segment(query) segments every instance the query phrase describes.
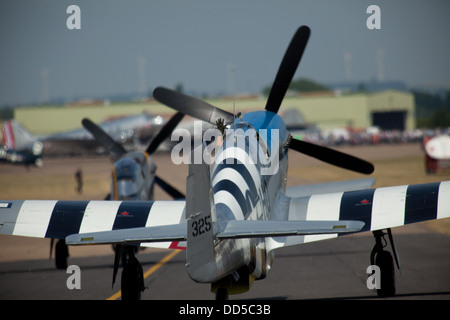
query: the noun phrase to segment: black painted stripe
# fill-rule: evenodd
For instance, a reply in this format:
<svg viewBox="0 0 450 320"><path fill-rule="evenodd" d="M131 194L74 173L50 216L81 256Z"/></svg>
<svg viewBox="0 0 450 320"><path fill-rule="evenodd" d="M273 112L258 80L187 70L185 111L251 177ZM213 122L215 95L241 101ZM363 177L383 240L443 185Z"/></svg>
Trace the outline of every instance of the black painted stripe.
<svg viewBox="0 0 450 320"><path fill-rule="evenodd" d="M217 203L215 206L217 220L222 221L226 221L235 220L235 218L230 208L226 205L222 203Z"/></svg>
<svg viewBox="0 0 450 320"><path fill-rule="evenodd" d="M342 197L341 201L340 210L340 220L355 220L364 222L365 224L361 232L370 230L371 224L373 197L375 189L369 189L365 190L345 192Z"/></svg>
<svg viewBox="0 0 450 320"><path fill-rule="evenodd" d="M241 175L248 185L250 191L253 195L257 195L257 191L255 183L250 173L244 164L242 164L239 160L235 159L238 163L228 164L226 163L226 159L224 159L223 162L219 163L215 168L212 174L212 178L213 180L220 170L222 170L226 168L230 168L236 171L237 173Z"/></svg>
<svg viewBox="0 0 450 320"><path fill-rule="evenodd" d="M246 199L237 185L233 182L225 179L220 181L213 187L213 192L214 194L222 190L229 192L236 200L238 203L241 209L242 213L245 219L249 211L247 205Z"/></svg>
<svg viewBox="0 0 450 320"><path fill-rule="evenodd" d="M120 204L113 226L113 230L122 229L132 228L145 227L151 208L154 202L152 201L127 201Z"/></svg>
<svg viewBox="0 0 450 320"><path fill-rule="evenodd" d="M433 183L416 185L412 185L408 186L406 195L405 212L405 218L404 223L406 224L428 220L435 219L437 218L437 213L438 197L440 182L436 182L438 183Z"/></svg>
<svg viewBox="0 0 450 320"><path fill-rule="evenodd" d="M80 228L84 213L89 201L58 201L55 206L53 210L45 236L46 238L63 239L69 235L73 234L78 233Z"/></svg>

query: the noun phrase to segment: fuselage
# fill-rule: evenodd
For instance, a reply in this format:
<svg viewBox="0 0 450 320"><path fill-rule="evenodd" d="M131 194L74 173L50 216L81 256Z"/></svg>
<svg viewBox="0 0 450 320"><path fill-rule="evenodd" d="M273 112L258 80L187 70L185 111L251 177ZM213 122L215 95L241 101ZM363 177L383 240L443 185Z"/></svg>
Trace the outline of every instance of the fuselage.
<svg viewBox="0 0 450 320"><path fill-rule="evenodd" d="M289 134L281 117L274 113L267 111L258 111L247 113L242 118L237 118L227 131L223 143L216 156L211 175L217 221L240 220L269 220L276 219L275 204L280 192L285 190L287 166L287 151L285 144L289 138ZM249 274L255 278L264 278L272 261L271 253L266 250L265 238L252 238L221 241L216 244L215 250L218 267L218 277L222 277L238 269L248 269Z"/></svg>
<svg viewBox="0 0 450 320"><path fill-rule="evenodd" d="M111 194L113 200L153 200L153 193L154 177L156 168L153 162L147 153L137 152L132 152L127 154L114 163L112 173Z"/></svg>

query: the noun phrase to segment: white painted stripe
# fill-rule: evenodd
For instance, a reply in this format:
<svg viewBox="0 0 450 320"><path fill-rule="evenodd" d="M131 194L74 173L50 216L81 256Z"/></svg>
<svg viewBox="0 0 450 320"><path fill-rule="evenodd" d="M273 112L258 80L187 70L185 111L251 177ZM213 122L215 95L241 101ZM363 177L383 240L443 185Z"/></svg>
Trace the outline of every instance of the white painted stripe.
<svg viewBox="0 0 450 320"><path fill-rule="evenodd" d="M160 242L142 243L139 245L142 247L156 248L163 249L169 249L169 248L172 243L173 242Z"/></svg>
<svg viewBox="0 0 450 320"><path fill-rule="evenodd" d="M304 238L304 243L308 243L311 242L318 241L335 238L337 237L337 234L324 234L320 235L306 235Z"/></svg>
<svg viewBox="0 0 450 320"><path fill-rule="evenodd" d="M445 182L441 182L439 189L438 202L438 206L437 219L446 218L446 217L450 217L450 181L443 181Z"/></svg>
<svg viewBox="0 0 450 320"><path fill-rule="evenodd" d="M252 160L250 159L248 154L242 149L233 147L229 147L222 152L218 155L215 161L215 165L220 164L225 158L225 163L229 162L233 163L233 159L239 160L242 164L248 164L244 167L248 170L252 177L253 181L258 181L260 178L260 176L256 166Z"/></svg>
<svg viewBox="0 0 450 320"><path fill-rule="evenodd" d="M403 186L388 187L382 188L377 188L374 193L372 208L371 226L371 230L377 230L404 225L406 194L408 186Z"/></svg>
<svg viewBox="0 0 450 320"><path fill-rule="evenodd" d="M155 226L179 224L181 220L184 220L185 201L155 201L152 206L145 227Z"/></svg>
<svg viewBox="0 0 450 320"><path fill-rule="evenodd" d="M335 221L339 220L340 210L340 205L343 192L339 193L323 194L312 195L309 200L308 205L307 211L306 220L331 220ZM337 234L327 234L325 235L309 235L305 236L304 241L305 243L310 242L333 238L337 237Z"/></svg>
<svg viewBox="0 0 450 320"><path fill-rule="evenodd" d="M267 251L269 252L276 249L286 246L289 246L291 242L290 241L291 239L295 240L293 245L302 244L304 240L303 238L305 237L301 236L296 236L294 237L269 237L265 238Z"/></svg>
<svg viewBox="0 0 450 320"><path fill-rule="evenodd" d="M187 242L185 241L180 241L177 246L176 248L175 248L172 246L173 242L171 241L168 241L164 242L157 242L141 243L140 246L142 247L159 248L164 249L183 249L187 247Z"/></svg>
<svg viewBox="0 0 450 320"><path fill-rule="evenodd" d="M33 237L44 238L46 233L53 210L57 202L56 200L26 200L23 204L19 212L12 234L17 235Z"/></svg>
<svg viewBox="0 0 450 320"><path fill-rule="evenodd" d="M343 192L339 192L341 193L321 194L312 195L309 200L308 205L307 211L306 220L339 220L340 210L340 205Z"/></svg>
<svg viewBox="0 0 450 320"><path fill-rule="evenodd" d="M155 201L151 208L146 224L146 227L149 227L165 225L178 224L185 219L185 209L186 201ZM153 242L151 243L141 243L141 246L146 247L167 249L171 246L172 242Z"/></svg>
<svg viewBox="0 0 450 320"><path fill-rule="evenodd" d="M214 194L214 202L216 205L220 203L221 203L227 206L232 212L236 220L241 220L245 219L243 213L239 204L233 195L227 191L222 190Z"/></svg>
<svg viewBox="0 0 450 320"><path fill-rule="evenodd" d="M86 208L81 224L79 233L106 231L112 230L112 229L117 213L119 207L122 202L120 201L90 201Z"/></svg>

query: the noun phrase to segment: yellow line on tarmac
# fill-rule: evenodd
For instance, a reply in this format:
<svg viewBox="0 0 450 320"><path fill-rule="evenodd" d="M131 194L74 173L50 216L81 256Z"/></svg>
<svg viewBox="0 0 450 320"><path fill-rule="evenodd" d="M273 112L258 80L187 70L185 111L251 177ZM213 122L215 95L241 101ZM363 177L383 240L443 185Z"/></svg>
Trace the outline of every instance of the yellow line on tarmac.
<svg viewBox="0 0 450 320"><path fill-rule="evenodd" d="M146 271L143 276L145 280L145 278L146 278L157 270L174 257L180 252L183 250L174 250L163 258L163 259L156 264L154 265ZM116 300L121 297L121 290L116 293L105 300Z"/></svg>

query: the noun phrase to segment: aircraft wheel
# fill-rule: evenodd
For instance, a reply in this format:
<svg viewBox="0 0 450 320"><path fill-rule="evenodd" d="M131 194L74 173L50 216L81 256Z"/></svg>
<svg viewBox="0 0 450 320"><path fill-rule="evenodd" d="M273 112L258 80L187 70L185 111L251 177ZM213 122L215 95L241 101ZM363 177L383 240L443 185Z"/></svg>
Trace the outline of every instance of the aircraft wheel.
<svg viewBox="0 0 450 320"><path fill-rule="evenodd" d="M43 167L43 160L40 158L39 158L35 160L35 165L40 168Z"/></svg>
<svg viewBox="0 0 450 320"><path fill-rule="evenodd" d="M226 288L217 288L216 291L216 300L219 301L223 301L228 300L228 292Z"/></svg>
<svg viewBox="0 0 450 320"><path fill-rule="evenodd" d="M379 297L390 297L395 295L395 275L394 264L392 256L390 252L384 250L377 253L375 261L376 265L380 268L381 276L381 288L376 290Z"/></svg>
<svg viewBox="0 0 450 320"><path fill-rule="evenodd" d="M55 249L55 264L57 269L67 269L67 259L69 255L68 251L68 247L66 244L64 239L60 239L56 244Z"/></svg>
<svg viewBox="0 0 450 320"><path fill-rule="evenodd" d="M138 260L134 257L131 257L127 262L123 268L121 279L121 284L122 300L141 300L141 292L145 289L144 285L143 272L142 267Z"/></svg>

